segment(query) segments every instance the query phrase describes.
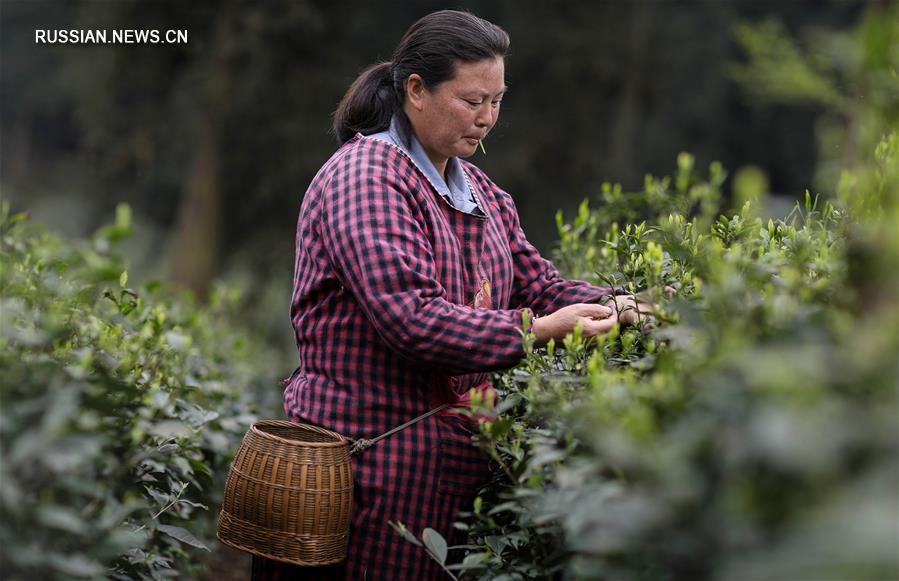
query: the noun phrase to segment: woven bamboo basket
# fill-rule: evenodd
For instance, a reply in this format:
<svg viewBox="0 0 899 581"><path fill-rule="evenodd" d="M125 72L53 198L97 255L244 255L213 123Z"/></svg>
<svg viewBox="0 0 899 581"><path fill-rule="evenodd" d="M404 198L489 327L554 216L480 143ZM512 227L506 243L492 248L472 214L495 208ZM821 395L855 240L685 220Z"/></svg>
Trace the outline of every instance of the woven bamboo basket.
<svg viewBox="0 0 899 581"><path fill-rule="evenodd" d="M217 535L221 542L239 550L279 561L305 566L321 566L341 562L346 556L352 506L353 486L350 459L350 441L337 433L314 426L276 420L263 420L255 423L247 432L233 462L227 478L223 504L219 519Z"/></svg>

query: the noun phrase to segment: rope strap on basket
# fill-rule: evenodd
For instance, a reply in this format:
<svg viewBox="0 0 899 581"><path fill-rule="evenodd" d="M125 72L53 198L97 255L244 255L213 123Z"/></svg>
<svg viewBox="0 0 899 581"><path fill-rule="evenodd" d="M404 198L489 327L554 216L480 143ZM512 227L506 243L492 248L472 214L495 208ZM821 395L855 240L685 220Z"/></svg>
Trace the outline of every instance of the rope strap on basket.
<svg viewBox="0 0 899 581"><path fill-rule="evenodd" d="M445 403L425 413L372 439L358 438L360 439L347 438L352 444L350 451L350 455L355 455L366 450L379 441L420 421L435 414L445 408L450 406L450 403Z"/></svg>

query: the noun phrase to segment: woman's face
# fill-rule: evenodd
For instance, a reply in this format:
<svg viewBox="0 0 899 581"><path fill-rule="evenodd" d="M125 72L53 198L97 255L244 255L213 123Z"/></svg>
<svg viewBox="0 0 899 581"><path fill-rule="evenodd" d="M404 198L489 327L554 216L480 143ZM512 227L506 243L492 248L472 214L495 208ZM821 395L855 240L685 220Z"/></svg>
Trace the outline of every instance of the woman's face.
<svg viewBox="0 0 899 581"><path fill-rule="evenodd" d="M470 63L460 62L456 64L456 73L453 78L440 84L432 90L425 88L419 76L414 74L407 79L405 109L417 138L436 167L442 174L449 156L468 157L476 151L479 140L484 138L497 121L502 98L506 89L504 81L504 60L500 57Z"/></svg>

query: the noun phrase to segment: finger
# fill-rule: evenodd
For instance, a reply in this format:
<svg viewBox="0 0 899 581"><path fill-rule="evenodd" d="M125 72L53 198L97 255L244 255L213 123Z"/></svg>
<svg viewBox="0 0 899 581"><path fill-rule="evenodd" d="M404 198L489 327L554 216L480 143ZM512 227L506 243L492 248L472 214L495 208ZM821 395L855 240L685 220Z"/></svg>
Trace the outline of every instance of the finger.
<svg viewBox="0 0 899 581"><path fill-rule="evenodd" d="M656 310L656 306L651 304L641 302L639 303L629 303L623 310L632 312L636 315L637 312L639 312L641 316L650 313L654 312Z"/></svg>
<svg viewBox="0 0 899 581"><path fill-rule="evenodd" d="M580 316L596 318L597 319L603 319L613 315L613 309L604 305L592 304L583 304L583 307L580 311Z"/></svg>
<svg viewBox="0 0 899 581"><path fill-rule="evenodd" d="M629 325L635 325L639 323L645 324L655 322L653 306L643 303L639 303L622 310L618 317L622 323Z"/></svg>
<svg viewBox="0 0 899 581"><path fill-rule="evenodd" d="M593 336L607 333L619 324L617 317L611 316L610 317L598 320L588 321L584 329L588 331L590 336Z"/></svg>
<svg viewBox="0 0 899 581"><path fill-rule="evenodd" d="M607 333L617 326L619 323L617 317L610 317L596 322L597 334L602 334Z"/></svg>

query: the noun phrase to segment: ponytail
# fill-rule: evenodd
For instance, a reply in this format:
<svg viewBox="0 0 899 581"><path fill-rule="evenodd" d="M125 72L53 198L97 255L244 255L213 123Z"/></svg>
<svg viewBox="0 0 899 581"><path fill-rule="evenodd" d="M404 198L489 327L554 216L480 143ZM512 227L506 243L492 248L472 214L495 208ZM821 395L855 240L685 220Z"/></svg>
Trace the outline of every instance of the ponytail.
<svg viewBox="0 0 899 581"><path fill-rule="evenodd" d="M342 99L334 114L333 131L340 143L344 143L358 133L367 135L389 129L392 115L401 107L394 85L392 63L382 62L371 66L363 71L352 84Z"/></svg>

